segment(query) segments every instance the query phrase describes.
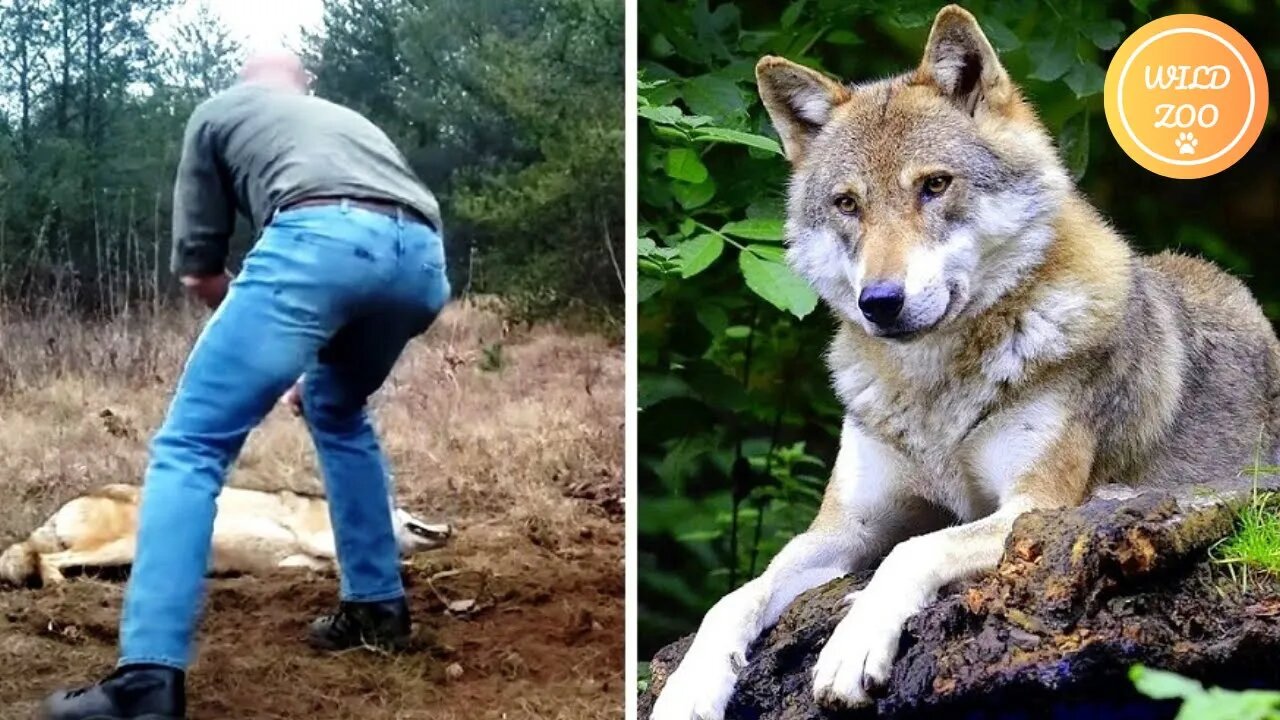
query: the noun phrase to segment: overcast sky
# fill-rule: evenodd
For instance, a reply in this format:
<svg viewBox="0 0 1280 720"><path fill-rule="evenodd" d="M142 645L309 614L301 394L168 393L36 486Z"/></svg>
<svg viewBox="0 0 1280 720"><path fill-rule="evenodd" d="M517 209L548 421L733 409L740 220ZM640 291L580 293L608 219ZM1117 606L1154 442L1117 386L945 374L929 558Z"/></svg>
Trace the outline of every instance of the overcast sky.
<svg viewBox="0 0 1280 720"><path fill-rule="evenodd" d="M233 34L244 43L247 50L272 49L284 46L295 47L303 27L316 30L321 25L323 0L185 0L174 13L174 17L167 18L158 32L164 34L163 26L179 18L193 16L201 4L206 4L217 14L221 16Z"/></svg>

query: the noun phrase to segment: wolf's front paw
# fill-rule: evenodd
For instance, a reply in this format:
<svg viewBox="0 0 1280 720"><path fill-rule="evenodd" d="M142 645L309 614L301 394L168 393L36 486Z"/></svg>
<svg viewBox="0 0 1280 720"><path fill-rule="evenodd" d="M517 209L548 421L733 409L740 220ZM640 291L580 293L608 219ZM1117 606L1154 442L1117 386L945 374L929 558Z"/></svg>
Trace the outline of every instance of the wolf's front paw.
<svg viewBox="0 0 1280 720"><path fill-rule="evenodd" d="M862 706L872 702L871 692L886 685L897 651L903 620L893 606L876 600L876 596L864 591L854 597L849 613L838 625L822 650L814 667L814 698L820 705L837 708Z"/></svg>
<svg viewBox="0 0 1280 720"><path fill-rule="evenodd" d="M735 686L738 668L742 665L742 658L729 655L709 657L688 654L675 672L670 675L655 703L649 720L722 720L727 705Z"/></svg>

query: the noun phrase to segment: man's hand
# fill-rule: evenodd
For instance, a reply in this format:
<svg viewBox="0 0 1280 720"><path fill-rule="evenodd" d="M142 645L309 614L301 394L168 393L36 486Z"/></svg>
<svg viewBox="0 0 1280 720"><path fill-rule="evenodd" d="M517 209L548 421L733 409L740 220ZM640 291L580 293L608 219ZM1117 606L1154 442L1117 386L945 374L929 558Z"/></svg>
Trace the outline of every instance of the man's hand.
<svg viewBox="0 0 1280 720"><path fill-rule="evenodd" d="M184 276L180 279L183 286L194 296L211 309L217 309L227 295L231 278L230 274L225 272L220 274L207 276Z"/></svg>

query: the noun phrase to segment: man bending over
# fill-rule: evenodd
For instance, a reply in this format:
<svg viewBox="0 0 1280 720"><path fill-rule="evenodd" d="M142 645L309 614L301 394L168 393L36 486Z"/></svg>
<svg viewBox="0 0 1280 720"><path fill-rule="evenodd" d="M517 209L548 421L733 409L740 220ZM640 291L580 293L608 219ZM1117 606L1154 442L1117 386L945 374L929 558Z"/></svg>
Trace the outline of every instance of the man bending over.
<svg viewBox="0 0 1280 720"><path fill-rule="evenodd" d="M185 717L185 679L202 601L216 502L228 470L248 435L300 376L304 418L315 443L329 501L341 572L339 609L311 624L310 644L329 651L367 645L393 650L405 647L411 630L388 501L388 468L365 410L367 398L381 385L409 340L427 329L449 299L437 203L387 137L358 113L309 95L309 78L297 56L283 53L257 56L244 67L239 85L199 105L188 122L174 194L174 269L183 285L215 311L192 349L164 423L153 440L143 491L137 553L124 601L118 669L95 686L49 696L42 709L47 720L160 720ZM262 232L233 281L224 268L237 210Z"/></svg>

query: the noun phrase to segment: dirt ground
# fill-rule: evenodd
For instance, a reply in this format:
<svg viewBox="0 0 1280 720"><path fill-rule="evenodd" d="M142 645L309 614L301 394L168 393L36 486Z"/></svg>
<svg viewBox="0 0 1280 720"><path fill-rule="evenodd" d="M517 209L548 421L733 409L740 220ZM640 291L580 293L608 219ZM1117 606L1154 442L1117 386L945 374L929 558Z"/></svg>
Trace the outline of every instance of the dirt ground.
<svg viewBox="0 0 1280 720"><path fill-rule="evenodd" d="M312 652L302 641L308 621L337 601L334 577L301 571L211 580L198 659L189 676L190 717L202 720L231 719L622 718L624 603L622 498L624 361L622 348L601 338L548 328L510 330L494 313L473 305L452 307L425 339L416 341L375 403L375 415L394 469L400 503L423 518L450 521L457 529L451 547L417 557L404 573L414 608L416 640L410 652L392 657L359 650L335 656ZM138 481L146 461L146 440L162 418L175 374L197 330L200 316L189 313L96 324L48 318L33 322L0 319L0 491L14 500L0 504L0 542L8 544L26 533L64 501L97 484ZM118 579L79 577L60 587L35 590L0 589L0 718L30 718L37 699L56 687L99 677L113 667L122 585ZM285 412L276 410L250 442L230 482L259 489L319 490L314 459L304 427Z"/></svg>

